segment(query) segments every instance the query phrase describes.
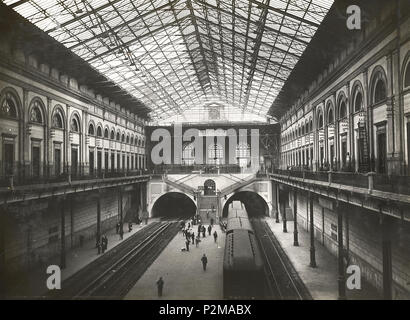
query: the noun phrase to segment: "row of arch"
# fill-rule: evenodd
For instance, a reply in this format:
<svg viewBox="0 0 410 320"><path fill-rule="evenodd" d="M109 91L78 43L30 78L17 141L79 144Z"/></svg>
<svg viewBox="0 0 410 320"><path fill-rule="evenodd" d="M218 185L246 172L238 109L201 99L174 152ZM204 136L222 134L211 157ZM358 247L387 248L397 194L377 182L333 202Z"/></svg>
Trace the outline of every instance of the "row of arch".
<svg viewBox="0 0 410 320"><path fill-rule="evenodd" d="M0 112L0 117L16 120L21 120L23 115L22 106L18 93L12 88L6 88L1 91ZM91 119L88 129L88 135L95 135L98 137L103 137L108 139L115 140L138 146L145 147L145 139L134 138L134 136L117 131L116 136L113 128L110 135L107 125L103 132L102 125L99 124L96 131L94 123ZM47 121L46 113L44 104L40 98L34 97L30 102L29 107L28 118L29 122L38 125L46 125ZM56 105L53 109L51 120L51 127L58 129L65 129L65 114L61 105ZM80 116L77 111L74 111L71 116L70 123L70 131L78 133L82 132L81 125Z"/></svg>
<svg viewBox="0 0 410 320"><path fill-rule="evenodd" d="M110 132L109 130L109 126L105 126L104 131L103 133L103 128L101 124L97 124L97 128L95 131L95 125L93 120L91 120L89 124L88 131L88 135L102 138L107 139L115 140L120 142L129 144L134 145L140 147L144 147L145 145L145 139L136 137L135 140L133 134L129 135L128 133L126 136L124 131L121 133L119 129L115 134L115 131L113 127Z"/></svg>
<svg viewBox="0 0 410 320"><path fill-rule="evenodd" d="M348 99L343 91L339 93L339 94L336 100L336 111L332 101L328 101L324 109L320 107L317 109L316 120L318 130L322 129L327 125L331 125L338 121L342 121L348 118L348 109L347 105ZM381 66L377 66L373 71L370 83L370 105L376 105L385 102L387 99L387 79L385 71ZM364 93L363 86L359 79L353 83L352 90L352 94L351 98L352 104L352 113L362 112L364 109ZM282 142L285 143L309 133L313 132L313 119L311 117L291 131L284 134ZM406 86L410 86L410 69L408 66L406 76Z"/></svg>

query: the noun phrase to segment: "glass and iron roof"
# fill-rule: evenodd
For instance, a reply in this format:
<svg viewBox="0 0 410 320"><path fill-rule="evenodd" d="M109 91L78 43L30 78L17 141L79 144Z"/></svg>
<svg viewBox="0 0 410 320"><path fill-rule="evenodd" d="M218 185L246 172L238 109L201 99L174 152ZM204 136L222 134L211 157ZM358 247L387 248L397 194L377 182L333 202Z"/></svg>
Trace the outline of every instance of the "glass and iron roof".
<svg viewBox="0 0 410 320"><path fill-rule="evenodd" d="M189 116L195 114L198 119L200 112L208 112L207 107L216 101L225 106L225 117L249 120L264 119L282 87L332 5L333 0L143 0L136 1L128 0L4 0L3 2L86 61L94 68L151 109L150 117L153 121L160 122L176 119L180 121L190 121Z"/></svg>

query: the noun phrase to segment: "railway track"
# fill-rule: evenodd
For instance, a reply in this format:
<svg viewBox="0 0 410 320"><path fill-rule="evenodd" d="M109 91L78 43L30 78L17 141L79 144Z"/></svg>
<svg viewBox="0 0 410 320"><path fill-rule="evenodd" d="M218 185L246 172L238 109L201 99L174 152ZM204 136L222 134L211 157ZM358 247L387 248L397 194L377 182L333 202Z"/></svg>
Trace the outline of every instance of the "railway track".
<svg viewBox="0 0 410 320"><path fill-rule="evenodd" d="M264 267L267 280L268 290L267 298L271 299L290 300L311 300L312 296L311 295L296 271L294 267L266 222L255 218L252 223L264 260Z"/></svg>
<svg viewBox="0 0 410 320"><path fill-rule="evenodd" d="M178 233L179 227L179 223L174 221L170 222L156 222L151 224L135 234L88 265L62 283L62 289L55 294L52 294L50 298L55 299L121 299L132 287L162 251L174 236Z"/></svg>

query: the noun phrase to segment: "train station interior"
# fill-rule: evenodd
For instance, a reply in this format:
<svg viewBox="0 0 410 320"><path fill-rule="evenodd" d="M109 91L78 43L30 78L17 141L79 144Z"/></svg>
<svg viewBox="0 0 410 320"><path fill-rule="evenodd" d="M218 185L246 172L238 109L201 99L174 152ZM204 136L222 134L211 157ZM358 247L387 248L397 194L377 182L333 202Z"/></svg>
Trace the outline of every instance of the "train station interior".
<svg viewBox="0 0 410 320"><path fill-rule="evenodd" d="M137 300L162 299L211 300L215 299L332 300L410 300L410 1L292 0L0 0L0 299L114 299ZM49 280L55 267L62 273L51 285Z"/></svg>

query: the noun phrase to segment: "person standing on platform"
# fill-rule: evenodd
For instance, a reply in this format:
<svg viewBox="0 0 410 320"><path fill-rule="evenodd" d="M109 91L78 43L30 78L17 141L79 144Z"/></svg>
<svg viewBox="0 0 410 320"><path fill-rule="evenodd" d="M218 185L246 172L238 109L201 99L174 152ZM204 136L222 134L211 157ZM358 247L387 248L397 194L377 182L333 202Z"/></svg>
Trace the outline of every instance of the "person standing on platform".
<svg viewBox="0 0 410 320"><path fill-rule="evenodd" d="M116 234L119 234L120 227L120 223L118 222L116 225Z"/></svg>
<svg viewBox="0 0 410 320"><path fill-rule="evenodd" d="M162 297L164 282L161 276L158 281L156 283L157 285L158 297Z"/></svg>
<svg viewBox="0 0 410 320"><path fill-rule="evenodd" d="M212 227L210 224L207 229L208 229L208 233L210 237L211 234Z"/></svg>
<svg viewBox="0 0 410 320"><path fill-rule="evenodd" d="M200 241L201 241L198 235L195 239L196 248L197 247L198 247Z"/></svg>
<svg viewBox="0 0 410 320"><path fill-rule="evenodd" d="M218 237L217 233L216 229L213 234L215 244L217 241L217 237Z"/></svg>
<svg viewBox="0 0 410 320"><path fill-rule="evenodd" d="M202 226L202 235L204 239L206 236L206 230L205 226Z"/></svg>
<svg viewBox="0 0 410 320"><path fill-rule="evenodd" d="M195 234L193 231L191 234L191 239L192 245L194 243L195 239Z"/></svg>
<svg viewBox="0 0 410 320"><path fill-rule="evenodd" d="M203 270L206 271L206 268L208 261L207 257L204 253L201 259L202 264L203 266Z"/></svg>
<svg viewBox="0 0 410 320"><path fill-rule="evenodd" d="M200 236L200 233L202 229L202 225L200 224L199 223L197 231L199 236Z"/></svg>
<svg viewBox="0 0 410 320"><path fill-rule="evenodd" d="M190 242L187 237L185 244L186 244L186 251L190 252L189 251L189 246Z"/></svg>

